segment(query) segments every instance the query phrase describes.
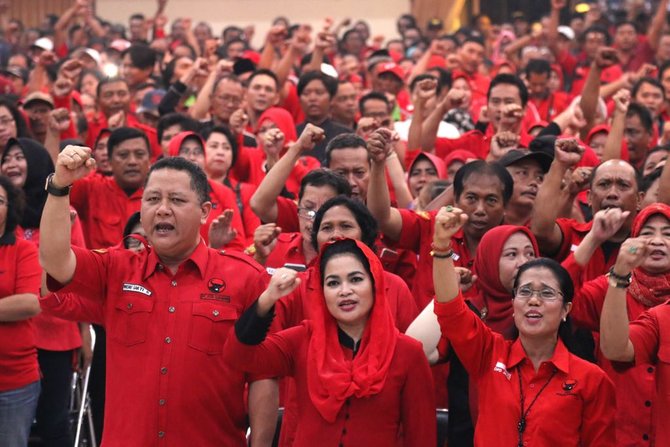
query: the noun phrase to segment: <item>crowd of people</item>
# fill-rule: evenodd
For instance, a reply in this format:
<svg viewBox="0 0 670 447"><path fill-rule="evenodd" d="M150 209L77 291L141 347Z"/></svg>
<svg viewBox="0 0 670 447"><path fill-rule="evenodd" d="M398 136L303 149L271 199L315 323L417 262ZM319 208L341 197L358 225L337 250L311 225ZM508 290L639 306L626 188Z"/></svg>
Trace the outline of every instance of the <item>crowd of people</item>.
<svg viewBox="0 0 670 447"><path fill-rule="evenodd" d="M226 26L218 36L208 23L168 15L168 0L158 0L154 15L134 14L122 26L95 15L90 0L77 0L64 12L31 29L9 15L7 2L0 7L0 447L73 446L71 387L73 373L91 370L89 393L96 438L104 446L439 446L670 446L670 213L670 0L634 2L617 11L594 1L574 11L567 0L550 0L548 13L533 24L522 10L512 13L508 22L494 23L483 13L452 34L439 18L424 24L407 14L397 20L397 35L373 36L366 21L325 19L317 28L276 17L261 47L253 47L254 27ZM448 409L447 429L437 423L438 409Z"/></svg>

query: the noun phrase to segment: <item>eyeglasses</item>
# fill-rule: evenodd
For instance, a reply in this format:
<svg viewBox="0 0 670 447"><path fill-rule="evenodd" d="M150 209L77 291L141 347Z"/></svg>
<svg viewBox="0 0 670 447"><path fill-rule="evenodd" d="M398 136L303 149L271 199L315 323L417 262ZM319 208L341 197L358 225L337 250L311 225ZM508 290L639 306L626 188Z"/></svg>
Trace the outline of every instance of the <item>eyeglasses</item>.
<svg viewBox="0 0 670 447"><path fill-rule="evenodd" d="M7 127L13 124L15 121L13 118L9 117L5 117L0 119L0 125L4 127Z"/></svg>
<svg viewBox="0 0 670 447"><path fill-rule="evenodd" d="M316 215L316 211L312 209L310 209L299 207L298 210L298 216L309 220L314 220L314 219Z"/></svg>
<svg viewBox="0 0 670 447"><path fill-rule="evenodd" d="M539 290L534 289L528 286L521 286L513 291L514 293L514 298L517 299L527 301L535 294L541 301L548 302L552 302L557 300L559 296L564 296L563 293L549 287L546 287Z"/></svg>

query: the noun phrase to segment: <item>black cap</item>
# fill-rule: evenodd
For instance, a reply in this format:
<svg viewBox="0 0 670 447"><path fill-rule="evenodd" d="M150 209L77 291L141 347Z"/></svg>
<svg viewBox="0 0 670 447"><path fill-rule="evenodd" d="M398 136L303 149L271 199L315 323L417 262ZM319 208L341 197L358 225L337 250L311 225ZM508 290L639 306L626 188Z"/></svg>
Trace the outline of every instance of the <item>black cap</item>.
<svg viewBox="0 0 670 447"><path fill-rule="evenodd" d="M233 73L237 76L241 75L248 72L252 72L256 70L256 66L251 59L245 58L237 58L233 65Z"/></svg>
<svg viewBox="0 0 670 447"><path fill-rule="evenodd" d="M553 159L554 157L554 149L557 136L553 135L545 135L543 136L537 137L532 140L529 145L529 150L532 152L541 152L546 154Z"/></svg>
<svg viewBox="0 0 670 447"><path fill-rule="evenodd" d="M553 158L543 152L533 152L526 150L513 149L508 151L498 162L500 165L507 167L523 160L534 160L538 162L542 170L546 173L549 169L553 160Z"/></svg>

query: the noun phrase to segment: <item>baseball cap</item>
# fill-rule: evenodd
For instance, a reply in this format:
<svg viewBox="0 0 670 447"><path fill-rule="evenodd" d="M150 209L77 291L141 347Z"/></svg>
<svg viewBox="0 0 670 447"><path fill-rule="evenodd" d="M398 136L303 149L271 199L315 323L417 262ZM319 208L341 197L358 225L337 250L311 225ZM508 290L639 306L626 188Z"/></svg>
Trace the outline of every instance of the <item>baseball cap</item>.
<svg viewBox="0 0 670 447"><path fill-rule="evenodd" d="M54 47L53 43L50 39L46 37L43 37L38 39L30 46L32 47L36 47L42 49L46 51L52 51Z"/></svg>
<svg viewBox="0 0 670 447"><path fill-rule="evenodd" d="M405 74L403 70L400 66L393 62L386 62L377 66L377 74L380 75L384 73L392 73L402 81L404 81Z"/></svg>
<svg viewBox="0 0 670 447"><path fill-rule="evenodd" d="M27 70L17 66L10 66L5 68L0 71L1 74L7 77L15 77L20 78L24 80L24 83L28 78L28 72Z"/></svg>
<svg viewBox="0 0 670 447"><path fill-rule="evenodd" d="M87 55L97 63L95 64L100 64L101 60L101 58L100 53L96 50L92 48L86 48L83 54Z"/></svg>
<svg viewBox="0 0 670 447"><path fill-rule="evenodd" d="M119 52L123 52L124 51L131 46L130 42L124 39L117 39L113 41L112 41L108 48L115 50Z"/></svg>
<svg viewBox="0 0 670 447"><path fill-rule="evenodd" d="M22 105L24 109L29 106L33 103L39 103L37 102L45 103L54 109L54 102L53 98L49 94L38 91L31 93L22 101Z"/></svg>
<svg viewBox="0 0 670 447"><path fill-rule="evenodd" d="M137 108L136 113L147 113L155 116L159 116L158 107L162 99L166 93L166 91L162 89L154 89L149 91L145 94L139 107Z"/></svg>
<svg viewBox="0 0 670 447"><path fill-rule="evenodd" d="M575 36L575 33L573 29L568 26L559 26L557 29L559 34L563 35L565 37L569 40L574 40Z"/></svg>
<svg viewBox="0 0 670 447"><path fill-rule="evenodd" d="M508 151L505 155L498 160L498 163L506 167L525 160L536 160L545 174L549 169L553 160L546 152L533 152L526 150L513 149Z"/></svg>

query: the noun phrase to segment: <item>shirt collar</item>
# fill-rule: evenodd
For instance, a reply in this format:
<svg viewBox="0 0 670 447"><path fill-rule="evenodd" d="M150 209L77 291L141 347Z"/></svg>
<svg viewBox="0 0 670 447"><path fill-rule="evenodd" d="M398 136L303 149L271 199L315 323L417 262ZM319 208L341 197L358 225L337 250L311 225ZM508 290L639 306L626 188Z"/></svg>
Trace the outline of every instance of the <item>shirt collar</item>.
<svg viewBox="0 0 670 447"><path fill-rule="evenodd" d="M547 361L552 364L559 370L567 374L569 373L569 357L570 355L566 347L559 337L556 345L553 356ZM521 341L518 337L511 347L508 362L508 369L511 369L520 364L527 356L522 345Z"/></svg>
<svg viewBox="0 0 670 447"><path fill-rule="evenodd" d="M0 238L0 245L14 245L16 242L16 237L13 231L9 232L5 232Z"/></svg>
<svg viewBox="0 0 670 447"><path fill-rule="evenodd" d="M180 264L179 269L182 269L183 266L187 264L194 264L198 270L201 279L204 279L206 273L209 251L203 240L201 238L199 243L191 255L184 261ZM149 248L143 278L145 280L157 270L163 270L163 266L155 250Z"/></svg>

